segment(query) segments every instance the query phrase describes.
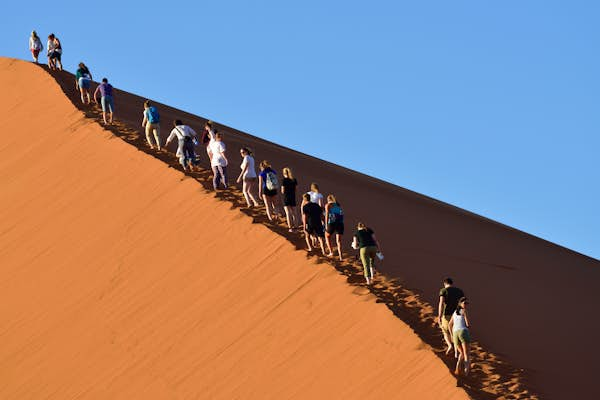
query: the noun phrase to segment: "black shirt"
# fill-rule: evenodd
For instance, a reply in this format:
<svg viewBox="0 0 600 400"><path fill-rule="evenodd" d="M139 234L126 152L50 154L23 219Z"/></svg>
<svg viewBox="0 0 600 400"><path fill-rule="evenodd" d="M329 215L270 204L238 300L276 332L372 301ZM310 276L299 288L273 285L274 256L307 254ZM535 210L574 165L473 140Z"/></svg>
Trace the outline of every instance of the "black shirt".
<svg viewBox="0 0 600 400"><path fill-rule="evenodd" d="M453 286L449 286L449 287L441 289L439 295L444 298L445 303L444 308L444 312L443 312L445 316L449 316L453 314L456 309L458 305L458 301L465 295L462 290Z"/></svg>
<svg viewBox="0 0 600 400"><path fill-rule="evenodd" d="M359 248L362 248L370 246L376 246L375 240L374 240L372 236L374 233L373 229L367 228L365 229L359 229L354 236L358 239Z"/></svg>
<svg viewBox="0 0 600 400"><path fill-rule="evenodd" d="M295 197L295 189L297 185L297 181L294 177L294 179L284 178L282 182L282 186L284 187L284 192L285 196L294 197Z"/></svg>
<svg viewBox="0 0 600 400"><path fill-rule="evenodd" d="M309 202L303 206L302 211L306 216L306 223L309 225L314 227L322 224L322 217L323 213L322 209L319 205L315 203Z"/></svg>

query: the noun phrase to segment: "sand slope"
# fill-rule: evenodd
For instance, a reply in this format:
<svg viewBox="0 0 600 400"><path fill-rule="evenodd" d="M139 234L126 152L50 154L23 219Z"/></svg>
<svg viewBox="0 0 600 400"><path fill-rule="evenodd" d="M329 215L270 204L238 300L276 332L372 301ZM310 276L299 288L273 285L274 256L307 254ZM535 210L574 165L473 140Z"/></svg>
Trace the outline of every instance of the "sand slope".
<svg viewBox="0 0 600 400"><path fill-rule="evenodd" d="M114 137L74 108L51 77L29 63L0 59L0 85L5 90L0 108L0 222L0 399L37 399L96 398L100 399L285 398L372 398L467 399L446 368L409 329L369 295L357 295L329 265L312 263L289 243L205 192L192 180Z"/></svg>

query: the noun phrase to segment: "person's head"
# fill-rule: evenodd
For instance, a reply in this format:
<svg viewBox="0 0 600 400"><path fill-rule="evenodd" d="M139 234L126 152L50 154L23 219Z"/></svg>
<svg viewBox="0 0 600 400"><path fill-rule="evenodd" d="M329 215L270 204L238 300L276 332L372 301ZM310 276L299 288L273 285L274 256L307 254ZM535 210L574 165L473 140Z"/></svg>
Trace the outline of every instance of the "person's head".
<svg viewBox="0 0 600 400"><path fill-rule="evenodd" d="M205 125L205 128L210 129L214 128L213 127L213 122L210 120L208 120Z"/></svg>
<svg viewBox="0 0 600 400"><path fill-rule="evenodd" d="M444 279L443 282L444 287L449 287L453 285L453 280L449 277L448 277Z"/></svg>
<svg viewBox="0 0 600 400"><path fill-rule="evenodd" d="M263 170L267 168L269 168L271 167L270 163L266 160L262 160L264 161L261 161L260 165L260 169Z"/></svg>
<svg viewBox="0 0 600 400"><path fill-rule="evenodd" d="M173 124L174 126L178 126L183 125L183 122L181 120L177 119L178 120L174 120Z"/></svg>
<svg viewBox="0 0 600 400"><path fill-rule="evenodd" d="M304 201L309 202L310 202L310 195L308 193L304 193L303 196L302 195Z"/></svg>
<svg viewBox="0 0 600 400"><path fill-rule="evenodd" d="M103 78L102 81L102 83L108 83L108 79L107 78Z"/></svg>
<svg viewBox="0 0 600 400"><path fill-rule="evenodd" d="M55 36L52 32L48 37L49 40L54 40L55 38Z"/></svg>
<svg viewBox="0 0 600 400"><path fill-rule="evenodd" d="M31 32L31 36L36 39L38 38L37 32L34 30Z"/></svg>
<svg viewBox="0 0 600 400"><path fill-rule="evenodd" d="M284 177L290 179L294 179L292 171L289 167L284 167L282 171Z"/></svg>
<svg viewBox="0 0 600 400"><path fill-rule="evenodd" d="M240 153L242 157L245 157L247 155L251 156L252 155L252 151L247 147L243 147L240 149Z"/></svg>
<svg viewBox="0 0 600 400"><path fill-rule="evenodd" d="M361 230L366 229L366 225L364 223L360 222L358 222L357 227L358 230Z"/></svg>
<svg viewBox="0 0 600 400"><path fill-rule="evenodd" d="M327 202L330 203L336 203L336 204L338 203L336 198L335 195L331 194L330 193L327 197Z"/></svg>
<svg viewBox="0 0 600 400"><path fill-rule="evenodd" d="M318 193L319 193L319 188L318 184L313 182L314 183L311 183L310 187L311 191Z"/></svg>
<svg viewBox="0 0 600 400"><path fill-rule="evenodd" d="M467 304L469 304L468 299L465 297L461 297L459 301L458 302L458 307L464 309L465 309Z"/></svg>
<svg viewBox="0 0 600 400"><path fill-rule="evenodd" d="M216 132L215 135L215 140L220 141L222 141L223 137L222 133L218 132Z"/></svg>
<svg viewBox="0 0 600 400"><path fill-rule="evenodd" d="M82 62L81 62L78 64L79 68L86 68L85 64Z"/></svg>
<svg viewBox="0 0 600 400"><path fill-rule="evenodd" d="M144 108L148 108L151 107L152 104L151 103L149 100L146 100L144 103Z"/></svg>

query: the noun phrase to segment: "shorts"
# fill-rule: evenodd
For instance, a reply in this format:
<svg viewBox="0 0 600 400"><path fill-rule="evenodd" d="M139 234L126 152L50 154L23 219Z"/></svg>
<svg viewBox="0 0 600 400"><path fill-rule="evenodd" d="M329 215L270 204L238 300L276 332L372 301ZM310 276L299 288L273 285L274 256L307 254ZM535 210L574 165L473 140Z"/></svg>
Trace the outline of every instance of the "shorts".
<svg viewBox="0 0 600 400"><path fill-rule="evenodd" d="M449 330L449 322L451 318L451 315L443 315L442 320L442 324L441 328L444 333L450 333Z"/></svg>
<svg viewBox="0 0 600 400"><path fill-rule="evenodd" d="M274 190L270 190L264 187L263 194L268 197L273 197L277 195L278 192L275 188Z"/></svg>
<svg viewBox="0 0 600 400"><path fill-rule="evenodd" d="M61 59L61 52L56 51L52 51L48 54L48 58L51 59L55 59L59 61L60 63Z"/></svg>
<svg viewBox="0 0 600 400"><path fill-rule="evenodd" d="M343 222L335 222L327 225L326 232L330 235L336 234L343 235L344 233L344 226Z"/></svg>
<svg viewBox="0 0 600 400"><path fill-rule="evenodd" d="M109 112L112 113L114 112L114 104L112 96L102 96L101 100L102 110L103 112L107 112L107 108L111 109L110 110Z"/></svg>
<svg viewBox="0 0 600 400"><path fill-rule="evenodd" d="M463 343L469 344L471 341L469 330L466 328L462 328L464 329L459 329L454 331L453 334L453 342L456 348L457 347Z"/></svg>
<svg viewBox="0 0 600 400"><path fill-rule="evenodd" d="M91 85L91 80L86 78L81 77L80 79L79 77L78 83L79 87L83 89L89 89Z"/></svg>
<svg viewBox="0 0 600 400"><path fill-rule="evenodd" d="M284 194L284 206L295 207L297 206L295 195L293 196L289 196Z"/></svg>
<svg viewBox="0 0 600 400"><path fill-rule="evenodd" d="M38 50L31 49L32 56L35 58L38 58L40 52L39 48Z"/></svg>
<svg viewBox="0 0 600 400"><path fill-rule="evenodd" d="M307 224L306 226L306 230L309 235L314 235L320 237L324 237L324 229L322 224L315 225Z"/></svg>

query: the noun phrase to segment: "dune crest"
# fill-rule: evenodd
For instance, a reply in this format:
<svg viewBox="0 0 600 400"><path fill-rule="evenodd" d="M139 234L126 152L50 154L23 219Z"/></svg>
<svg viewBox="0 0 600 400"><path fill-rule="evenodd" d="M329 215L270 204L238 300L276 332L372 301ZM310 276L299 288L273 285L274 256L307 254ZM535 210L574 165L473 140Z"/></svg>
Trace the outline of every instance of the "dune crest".
<svg viewBox="0 0 600 400"><path fill-rule="evenodd" d="M413 331L369 295L357 295L329 265L311 262L288 242L204 191L196 182L130 146L84 117L64 96L54 79L32 64L0 58L0 84L5 90L2 102L0 175L1 179L0 316L4 324L0 332L0 398L145 398L375 398L468 399L442 362L417 338Z"/></svg>

